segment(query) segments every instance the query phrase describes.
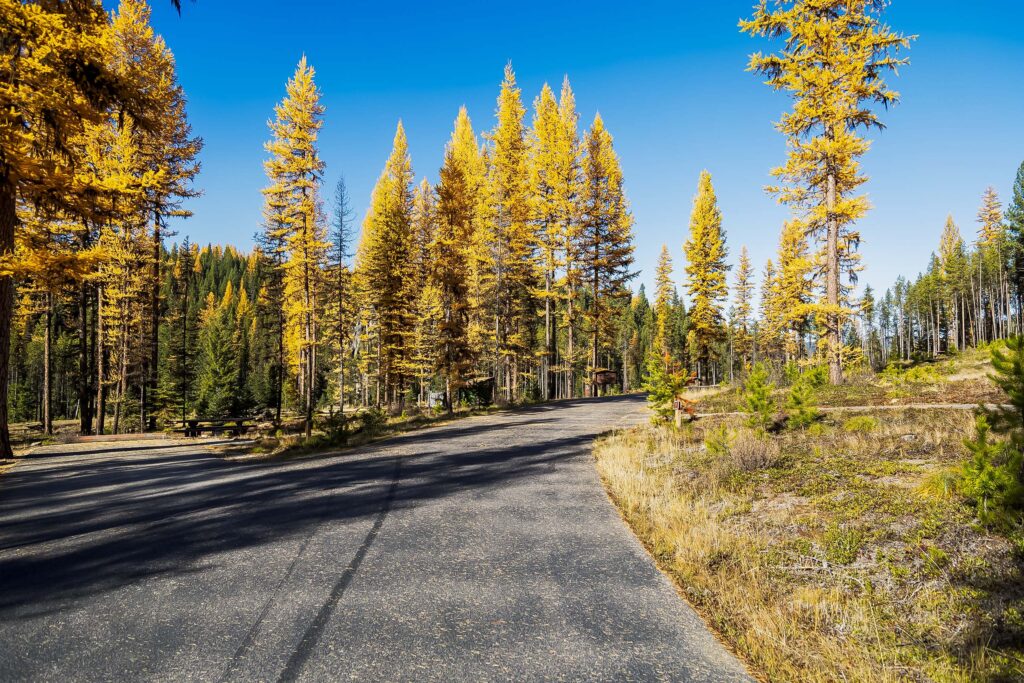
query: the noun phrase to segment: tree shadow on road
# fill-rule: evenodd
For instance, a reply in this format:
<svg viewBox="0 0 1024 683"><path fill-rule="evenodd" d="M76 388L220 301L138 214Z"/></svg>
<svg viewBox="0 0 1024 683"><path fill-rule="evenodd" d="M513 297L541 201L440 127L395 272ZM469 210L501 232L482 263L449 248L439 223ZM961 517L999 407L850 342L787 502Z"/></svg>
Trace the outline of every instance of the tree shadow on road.
<svg viewBox="0 0 1024 683"><path fill-rule="evenodd" d="M196 453L147 454L136 458L87 459L40 471L18 470L6 479L0 503L0 620L32 618L58 611L70 603L151 577L189 574L224 552L256 547L313 533L320 526L377 515L391 483L395 457L402 457L402 476L391 508L411 506L470 487L485 493L586 450L595 434L572 435L554 430L551 438L527 446L505 445L476 448L476 436L498 429L514 430L549 420L516 421L518 414L537 415L548 410L530 407L497 424L451 426L415 434L333 458L278 464L233 465ZM419 445L423 450L413 455L390 456L391 451Z"/></svg>

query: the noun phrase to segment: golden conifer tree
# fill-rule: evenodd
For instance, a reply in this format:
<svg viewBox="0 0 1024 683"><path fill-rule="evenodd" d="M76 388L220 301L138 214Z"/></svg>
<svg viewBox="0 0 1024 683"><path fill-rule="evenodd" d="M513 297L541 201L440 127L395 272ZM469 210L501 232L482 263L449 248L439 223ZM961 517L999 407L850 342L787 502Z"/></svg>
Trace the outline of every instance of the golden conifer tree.
<svg viewBox="0 0 1024 683"><path fill-rule="evenodd" d="M108 19L99 0L72 3L0 2L0 23L4 27L0 64L0 105L5 113L0 124L0 459L11 457L7 412L10 338L14 299L14 281L26 262L13 259L18 221L17 208L20 201L29 204L48 203L52 209L80 214L91 209L86 198L104 190L90 175L75 172L82 162L83 149L72 142L91 123L100 124L115 106L146 126L151 122L152 102L147 92L118 75L110 66L113 61Z"/></svg>
<svg viewBox="0 0 1024 683"><path fill-rule="evenodd" d="M671 308L675 293L675 289L672 279L673 266L671 256L667 245L662 245L656 268L656 283L654 314L656 324L653 346L659 360L663 361L671 356L670 341Z"/></svg>
<svg viewBox="0 0 1024 683"><path fill-rule="evenodd" d="M722 302L727 297L726 266L727 250L721 215L709 172L702 170L691 214L689 239L683 244L686 257L687 291L691 297L690 320L690 330L688 334L688 344L697 375L703 382L716 377L716 349L723 336Z"/></svg>
<svg viewBox="0 0 1024 683"><path fill-rule="evenodd" d="M758 325L757 341L761 358L777 358L781 353L781 344L784 324L784 313L781 309L780 304L778 275L773 261L769 259L766 263L763 274L760 301L760 313Z"/></svg>
<svg viewBox="0 0 1024 683"><path fill-rule="evenodd" d="M270 157L264 164L271 183L265 193L277 200L282 243L288 254L283 266L286 316L293 363L297 370L297 387L304 416L306 436L311 436L318 340L319 310L317 295L327 250L325 219L319 197L324 164L319 155L317 140L324 108L320 103L320 92L314 82L314 71L303 56L294 75L288 82L286 98L275 108L275 120L269 124L273 138L265 145Z"/></svg>
<svg viewBox="0 0 1024 683"><path fill-rule="evenodd" d="M616 304L629 296L626 284L637 274L630 269L634 260L632 236L633 219L625 193L620 163L613 146L613 140L598 113L584 139L584 152L582 193L583 213L580 229L578 253L582 277L589 290L590 300L586 315L590 337L590 356L589 360L591 396L597 393L596 373L607 369L600 353L610 344Z"/></svg>
<svg viewBox="0 0 1024 683"><path fill-rule="evenodd" d="M778 319L782 325L783 345L786 360L795 360L803 354L804 349L803 338L807 331L811 316L816 308L812 305L813 295L813 263L809 257L807 242L799 222L788 221L783 225L778 248L778 270L775 295Z"/></svg>
<svg viewBox="0 0 1024 683"><path fill-rule="evenodd" d="M734 330L734 349L741 365L745 366L751 363L752 359L753 341L751 336L753 284L752 280L753 272L747 248L744 244L741 248L740 257L735 279L733 320Z"/></svg>
<svg viewBox="0 0 1024 683"><path fill-rule="evenodd" d="M521 380L531 374L528 367L532 357L536 325L535 310L538 270L535 236L530 218L530 196L527 148L523 120L525 112L512 67L507 64L498 100L496 128L490 133L489 175L490 209L486 224L494 271L494 322L497 356L495 360L497 384L507 402L520 398Z"/></svg>
<svg viewBox="0 0 1024 683"><path fill-rule="evenodd" d="M429 250L429 279L439 304L440 320L438 331L437 369L444 383L444 404L447 411L452 412L456 393L466 385L474 355L470 339L472 273L470 268L480 189L481 161L478 144L466 108L461 107L451 137L447 145L437 188L437 229Z"/></svg>
<svg viewBox="0 0 1024 683"><path fill-rule="evenodd" d="M413 175L404 126L399 122L394 139L393 150L372 193L370 209L366 217L357 250L356 277L366 320L373 330L376 343L377 402L399 409L403 403L407 377L407 364L415 301L409 301L410 282L413 277Z"/></svg>
<svg viewBox="0 0 1024 683"><path fill-rule="evenodd" d="M852 311L845 305L841 274L855 272L859 235L851 226L869 210L866 197L854 194L867 179L859 169L859 160L871 145L857 129L883 127L871 105L889 106L898 102L898 94L888 88L882 76L907 62L894 56L909 45L909 39L881 23L881 15L887 3L876 0L785 0L771 5L765 0L755 6L753 19L740 21L741 30L752 35L784 39L785 45L777 54L752 54L749 69L765 75L772 89L789 91L795 102L793 110L782 117L777 127L788 139L789 156L785 165L773 171L783 186L768 189L796 210L804 233L816 236L823 245L824 297L816 309L829 367L830 381L837 384L842 378L842 324Z"/></svg>
<svg viewBox="0 0 1024 683"><path fill-rule="evenodd" d="M583 211L582 182L582 150L580 144L578 118L573 92L567 76L563 80L559 98L558 111L561 128L557 172L554 195L561 208L563 275L556 284L564 301L564 322L566 345L561 364L563 381L563 396L571 397L575 395L575 368L577 361L576 329L578 325L576 297L582 286L579 247Z"/></svg>

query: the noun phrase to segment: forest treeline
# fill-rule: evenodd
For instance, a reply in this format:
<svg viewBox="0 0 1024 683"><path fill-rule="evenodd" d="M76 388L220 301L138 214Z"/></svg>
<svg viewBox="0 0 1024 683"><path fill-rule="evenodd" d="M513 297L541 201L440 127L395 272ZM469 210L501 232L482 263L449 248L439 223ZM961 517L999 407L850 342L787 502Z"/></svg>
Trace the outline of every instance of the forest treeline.
<svg viewBox="0 0 1024 683"><path fill-rule="evenodd" d="M110 14L98 3L2 2L6 39L3 96L7 109L0 175L0 448L9 453L8 421L38 421L48 432L55 418L76 419L82 434L151 429L188 417L262 415L279 423L291 418L310 432L316 420L358 406L398 412L424 406L450 410L463 403L530 401L729 380L759 361L827 365L834 383L852 366L882 367L890 359L942 353L1019 332L1024 304L1024 190L1019 176L1006 214L993 191L985 194L977 239L969 246L950 219L927 272L913 282L903 279L877 300L869 287L855 297L859 236L854 225L867 210L859 161L870 145L862 130L882 127L871 107L899 102L881 76L907 62L895 55L911 40L881 24L882 4L831 2L825 15L803 1L786 11L759 5L739 29L764 38L792 37L778 53L753 55L748 66L795 101L778 125L790 152L770 192L794 211L779 235L777 255L758 270L742 246L734 269L712 178L706 171L699 176L687 232L680 226L684 276L674 281L671 248L661 250L652 300L642 287L634 291L633 222L612 137L599 115L582 127L568 78L557 92L546 85L527 107L510 64L499 87L495 122L481 134L464 108L458 111L435 183L416 179L402 122L360 224L345 184L324 188L325 159L317 139L326 114L312 66L302 58L269 122L262 225L252 251L171 239L170 220L189 217L183 201L195 195L202 141L190 130L172 53L150 26L149 7L141 0L125 0Z"/></svg>

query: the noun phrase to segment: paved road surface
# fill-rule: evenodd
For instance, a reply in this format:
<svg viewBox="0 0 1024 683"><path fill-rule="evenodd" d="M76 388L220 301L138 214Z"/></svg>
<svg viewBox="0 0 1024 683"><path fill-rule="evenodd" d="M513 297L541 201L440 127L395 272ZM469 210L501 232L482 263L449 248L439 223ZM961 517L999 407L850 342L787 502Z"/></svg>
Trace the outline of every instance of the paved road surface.
<svg viewBox="0 0 1024 683"><path fill-rule="evenodd" d="M281 464L244 464L221 462L195 446L160 441L64 446L65 454L23 462L0 480L0 680L198 680L202 681L299 680L743 680L743 668L717 643L654 566L606 500L588 450L595 434L645 418L641 398L626 397L554 404L530 410L470 419L406 435L353 453Z"/></svg>

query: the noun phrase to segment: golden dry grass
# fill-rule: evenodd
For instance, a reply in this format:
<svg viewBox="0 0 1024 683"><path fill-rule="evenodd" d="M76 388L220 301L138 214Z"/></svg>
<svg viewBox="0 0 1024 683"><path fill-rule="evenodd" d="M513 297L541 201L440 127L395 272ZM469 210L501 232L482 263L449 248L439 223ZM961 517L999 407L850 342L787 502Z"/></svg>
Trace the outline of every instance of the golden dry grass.
<svg viewBox="0 0 1024 683"><path fill-rule="evenodd" d="M613 500L661 566L722 637L768 681L960 681L1024 679L1024 589L1021 559L1008 539L977 529L968 508L933 482L965 457L961 441L972 417L963 411L909 411L871 415L838 415L808 431L768 437L780 453L760 467L721 452L715 442L724 421L732 432L734 446L750 440L737 419L704 421L681 431L647 426L609 436L596 448L597 466Z"/></svg>

